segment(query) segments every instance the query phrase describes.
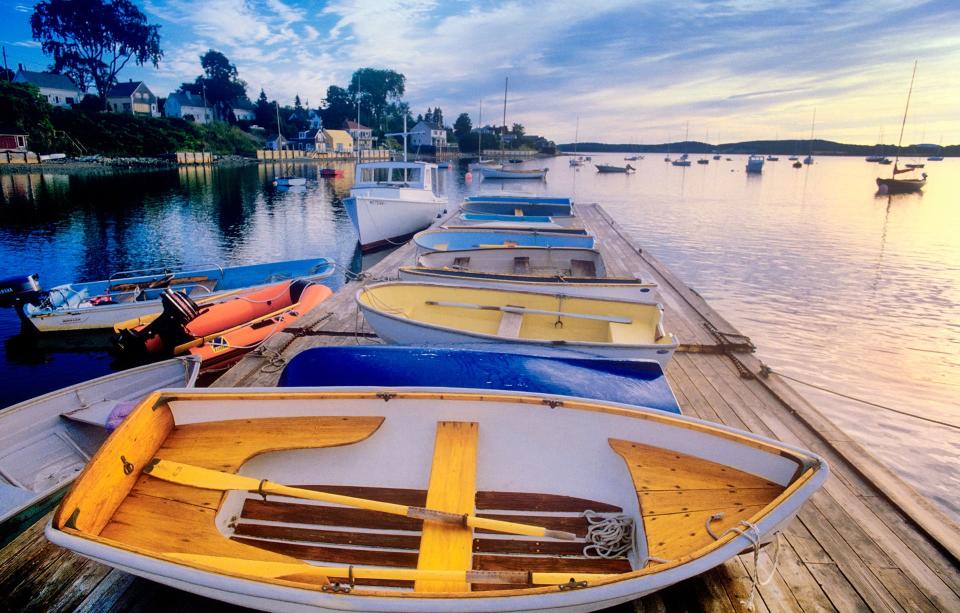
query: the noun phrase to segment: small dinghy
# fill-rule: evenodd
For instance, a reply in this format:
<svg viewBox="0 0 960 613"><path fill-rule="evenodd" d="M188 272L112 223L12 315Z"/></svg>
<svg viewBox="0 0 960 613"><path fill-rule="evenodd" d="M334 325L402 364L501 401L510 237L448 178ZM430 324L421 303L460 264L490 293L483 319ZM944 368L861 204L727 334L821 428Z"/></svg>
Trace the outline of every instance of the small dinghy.
<svg viewBox="0 0 960 613"><path fill-rule="evenodd" d="M279 187L283 187L304 186L306 183L306 178L293 176L282 176L274 178L273 185Z"/></svg>
<svg viewBox="0 0 960 613"><path fill-rule="evenodd" d="M511 169L504 166L471 165L471 171L478 173L485 179L536 180L543 180L546 176L549 168L535 169Z"/></svg>
<svg viewBox="0 0 960 613"><path fill-rule="evenodd" d="M719 425L651 409L515 392L388 388L347 390L169 390L153 395L135 409L98 452L59 507L45 533L50 542L126 572L209 597L269 611L321 611L396 612L589 611L615 606L704 572L775 538L829 475L825 461L810 452Z"/></svg>
<svg viewBox="0 0 960 613"><path fill-rule="evenodd" d="M506 230L483 230L459 229L453 230L433 229L423 231L415 235L413 239L418 248L424 251L448 251L500 247L574 247L591 249L594 245L594 239L589 236L557 232Z"/></svg>
<svg viewBox="0 0 960 613"><path fill-rule="evenodd" d="M664 331L662 323L663 307L657 303L594 298L570 297L550 293L468 288L456 286L420 283L390 282L366 286L357 292L356 299L367 322L382 339L392 344L442 346L490 349L491 343L504 352L552 356L573 356L655 360L665 367L677 347L674 337Z"/></svg>
<svg viewBox="0 0 960 613"><path fill-rule="evenodd" d="M106 438L128 412L148 394L162 387L193 387L199 369L200 359L190 357L170 360L111 374L42 395L0 410L0 543L52 508L51 500L76 477Z"/></svg>
<svg viewBox="0 0 960 613"><path fill-rule="evenodd" d="M205 366L231 361L291 325L318 305L333 293L325 286L303 281L290 281L269 286L258 291L200 308L185 295L171 291L163 295L164 311L150 323L130 328L120 329L112 341L121 356L134 361L140 361L173 355L190 354L199 357Z"/></svg>
<svg viewBox="0 0 960 613"><path fill-rule="evenodd" d="M657 284L635 277L607 277L600 253L590 249L517 247L427 253L419 257L417 266L400 267L399 276L401 281L436 283L482 288L544 292L572 296L616 298L631 300L653 300Z"/></svg>
<svg viewBox="0 0 960 613"><path fill-rule="evenodd" d="M596 167L598 173L620 173L624 174L629 173L635 171L635 168L628 164L623 167L613 165L601 164L597 164Z"/></svg>
<svg viewBox="0 0 960 613"><path fill-rule="evenodd" d="M474 196L465 198L460 208L464 213L525 216L570 217L574 215L572 201L568 198L563 198L528 196Z"/></svg>
<svg viewBox="0 0 960 613"><path fill-rule="evenodd" d="M26 330L48 332L100 329L108 330L121 322L158 313L163 309L159 297L168 288L178 290L199 301L222 298L231 293L297 278L315 281L329 277L335 271L334 262L326 258L311 258L229 267L209 266L180 269L158 268L114 273L108 280L59 285L45 292L41 287L37 275L0 280L0 307L9 306L16 308Z"/></svg>
<svg viewBox="0 0 960 613"><path fill-rule="evenodd" d="M485 389L534 393L585 398L645 407L680 414L680 408L660 365L649 361L546 357L530 356L451 348L433 348L390 346L316 347L297 354L285 367L278 383L279 387L377 387L402 388L415 387Z"/></svg>

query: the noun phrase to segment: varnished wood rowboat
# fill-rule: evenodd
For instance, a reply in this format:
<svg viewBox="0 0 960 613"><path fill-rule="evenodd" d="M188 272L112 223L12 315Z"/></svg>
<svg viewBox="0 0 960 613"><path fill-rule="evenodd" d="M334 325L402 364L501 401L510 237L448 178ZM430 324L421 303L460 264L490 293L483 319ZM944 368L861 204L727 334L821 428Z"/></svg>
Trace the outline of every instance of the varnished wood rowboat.
<svg viewBox="0 0 960 613"><path fill-rule="evenodd" d="M127 572L221 600L272 611L589 611L616 605L703 572L773 537L828 476L825 462L809 452L707 422L636 407L486 390L323 391L217 390L159 391L138 407L97 453L59 508L45 534L52 542Z"/></svg>

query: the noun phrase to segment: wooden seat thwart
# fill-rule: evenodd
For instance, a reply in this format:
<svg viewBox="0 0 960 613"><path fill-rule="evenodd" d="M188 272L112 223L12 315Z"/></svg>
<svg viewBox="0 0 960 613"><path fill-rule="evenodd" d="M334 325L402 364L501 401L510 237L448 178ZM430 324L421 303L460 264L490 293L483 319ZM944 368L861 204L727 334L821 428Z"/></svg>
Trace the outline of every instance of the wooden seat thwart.
<svg viewBox="0 0 960 613"><path fill-rule="evenodd" d="M571 267L571 274L575 277L596 277L596 264L592 261L588 260L570 259Z"/></svg>
<svg viewBox="0 0 960 613"><path fill-rule="evenodd" d="M478 423L469 422L438 422L426 504L428 508L461 514L473 513L476 488ZM422 530L417 570L436 570L441 569L470 570L472 562L473 530L466 526L447 525L436 522L424 522ZM470 585L465 582L453 582L418 580L415 584L415 591L430 592L470 592Z"/></svg>
<svg viewBox="0 0 960 613"><path fill-rule="evenodd" d="M649 557L658 560L676 560L715 541L706 528L706 521L715 513L723 512L723 517L711 523L714 534L719 534L754 515L786 489L780 485L742 471L696 457L624 440L610 439L609 444L626 462L636 489L647 539Z"/></svg>
<svg viewBox="0 0 960 613"><path fill-rule="evenodd" d="M518 338L522 326L523 314L509 311L504 311L501 315L499 326L496 335L508 338Z"/></svg>

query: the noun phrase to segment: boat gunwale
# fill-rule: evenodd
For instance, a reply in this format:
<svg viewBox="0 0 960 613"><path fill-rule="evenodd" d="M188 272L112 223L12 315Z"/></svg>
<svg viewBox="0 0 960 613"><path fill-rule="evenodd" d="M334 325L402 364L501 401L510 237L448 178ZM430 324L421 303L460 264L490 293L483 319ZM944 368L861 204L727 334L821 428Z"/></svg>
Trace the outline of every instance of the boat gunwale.
<svg viewBox="0 0 960 613"><path fill-rule="evenodd" d="M407 266L402 266L397 270L412 274L442 276L446 278L459 276L466 277L472 280L505 282L512 283L554 285L561 284L603 286L623 286L657 288L659 284L637 278L608 276L604 277L530 274L493 273L448 267ZM591 298L587 296L577 296L577 298Z"/></svg>
<svg viewBox="0 0 960 613"><path fill-rule="evenodd" d="M561 406L566 409L590 411L631 418L654 421L678 428L694 430L751 447L767 453L774 453L797 463L797 471L780 494L746 520L758 528L775 510L821 473L826 480L830 467L817 454L756 434L743 432L727 426L680 414L665 413L654 409L586 399L563 400L559 405L545 394L484 390L425 391L421 389L398 389L390 399L418 399L484 402L512 402L552 411ZM383 400L384 389L334 391L324 388L302 388L278 391L274 388L238 388L174 389L152 391L134 411L155 411L160 405L169 408L170 401L213 400L241 400L245 401L295 399L334 399ZM206 566L140 548L63 525L63 502L45 528L48 539L57 542L56 532L114 550L120 550L152 560L220 576L252 581L254 585L277 585L311 592L323 592L323 585L247 574ZM675 569L718 552L736 540L743 539L748 546L753 541L741 532L727 531L720 538L677 559L592 582L579 592L650 576ZM555 585L519 589L460 592L405 592L381 590L353 590L347 595L382 598L418 599L509 598L564 593ZM84 473L100 459L102 447L84 469ZM72 486L68 496L82 483L82 472ZM84 554L102 561L92 554Z"/></svg>

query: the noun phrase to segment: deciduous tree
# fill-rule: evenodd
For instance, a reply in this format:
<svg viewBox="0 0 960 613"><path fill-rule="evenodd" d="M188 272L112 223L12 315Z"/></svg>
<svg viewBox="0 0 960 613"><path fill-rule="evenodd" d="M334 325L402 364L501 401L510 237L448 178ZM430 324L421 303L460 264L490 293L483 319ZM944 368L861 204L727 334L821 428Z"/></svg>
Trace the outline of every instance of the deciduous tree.
<svg viewBox="0 0 960 613"><path fill-rule="evenodd" d="M197 77L196 84L202 87L202 94L220 119L229 119L234 100L246 98L246 83L238 78L238 70L223 53L210 49L199 58L205 74Z"/></svg>

